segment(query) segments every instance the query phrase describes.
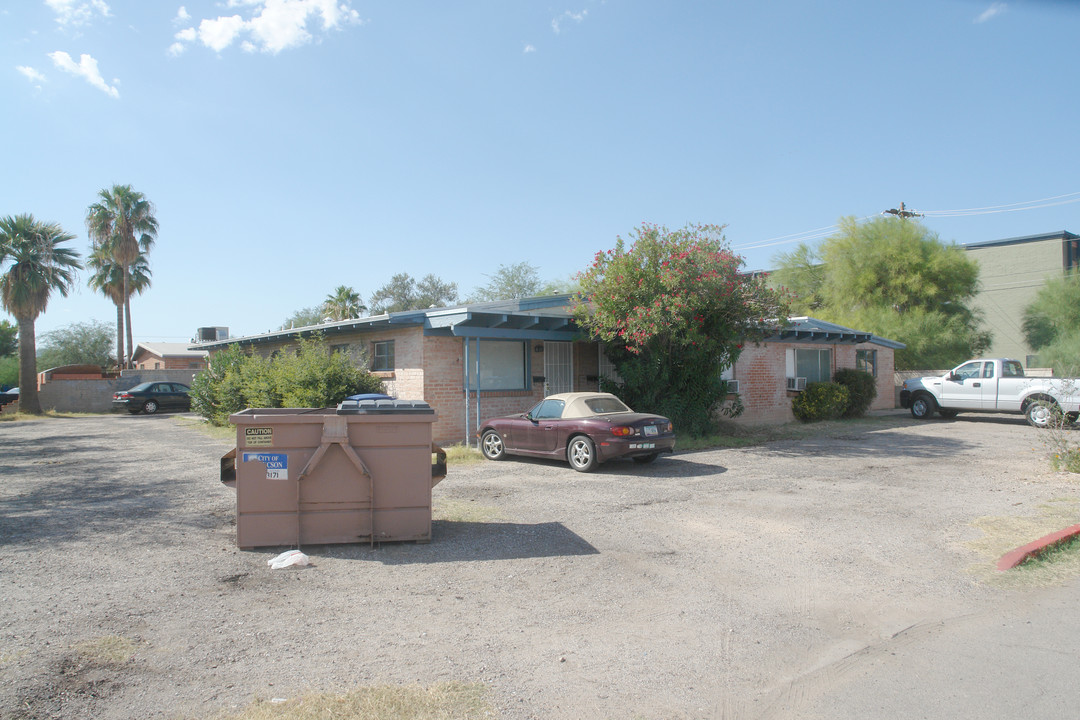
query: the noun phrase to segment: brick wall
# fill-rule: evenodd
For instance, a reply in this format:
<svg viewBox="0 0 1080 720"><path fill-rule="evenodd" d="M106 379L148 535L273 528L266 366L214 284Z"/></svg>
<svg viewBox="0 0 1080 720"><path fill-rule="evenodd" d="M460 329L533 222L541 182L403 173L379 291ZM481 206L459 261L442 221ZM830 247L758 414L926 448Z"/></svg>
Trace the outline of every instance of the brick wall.
<svg viewBox="0 0 1080 720"><path fill-rule="evenodd" d="M434 442L441 444L458 444L466 441L475 442L474 434L479 421L486 418L523 412L543 398L543 385L534 382L530 390L482 391L478 400L474 392L468 395L468 429L466 429L466 402L463 363L464 344L462 338L424 337L423 342L424 399L435 409L438 418L433 428ZM530 364L530 376L537 376L543 373L543 352L533 352L534 342L529 344Z"/></svg>
<svg viewBox="0 0 1080 720"><path fill-rule="evenodd" d="M786 350L791 349L818 349L830 348L832 352L832 372L842 368L856 368L856 350L877 350L877 395L871 406L872 410L895 408L894 365L894 350L875 344L839 345L769 343L757 345L749 344L744 347L734 369L734 378L740 382L740 397L745 409L736 422L747 424L781 424L795 420L790 403L797 393L786 391Z"/></svg>

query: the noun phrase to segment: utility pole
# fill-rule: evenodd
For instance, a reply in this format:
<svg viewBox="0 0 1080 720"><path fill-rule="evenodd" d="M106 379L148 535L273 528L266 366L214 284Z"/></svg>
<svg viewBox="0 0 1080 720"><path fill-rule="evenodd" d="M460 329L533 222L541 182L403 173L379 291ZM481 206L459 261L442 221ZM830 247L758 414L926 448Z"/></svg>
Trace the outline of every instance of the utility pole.
<svg viewBox="0 0 1080 720"><path fill-rule="evenodd" d="M904 219L915 217L923 217L921 213L906 210L905 205L902 201L899 208L900 209L890 209L885 211L881 214L892 214Z"/></svg>

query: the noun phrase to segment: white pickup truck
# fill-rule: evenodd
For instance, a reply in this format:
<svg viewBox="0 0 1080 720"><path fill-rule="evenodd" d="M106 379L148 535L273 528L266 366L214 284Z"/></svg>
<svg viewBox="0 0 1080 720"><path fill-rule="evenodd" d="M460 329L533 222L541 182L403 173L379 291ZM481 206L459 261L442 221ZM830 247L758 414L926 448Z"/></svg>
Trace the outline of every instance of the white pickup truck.
<svg viewBox="0 0 1080 720"><path fill-rule="evenodd" d="M913 418L928 419L936 412L947 419L962 411L1023 413L1034 427L1045 427L1053 422L1058 413L1063 413L1070 422L1075 421L1080 414L1080 379L1025 377L1022 363L1009 359L980 359L967 362L940 377L924 377L905 381L900 396L901 407L910 408Z"/></svg>

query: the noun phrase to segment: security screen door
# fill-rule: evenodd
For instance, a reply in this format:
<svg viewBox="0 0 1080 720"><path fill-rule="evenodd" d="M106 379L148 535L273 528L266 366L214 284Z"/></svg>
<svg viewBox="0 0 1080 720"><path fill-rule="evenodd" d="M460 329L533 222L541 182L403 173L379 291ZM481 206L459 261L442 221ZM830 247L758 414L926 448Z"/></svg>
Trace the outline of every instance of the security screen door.
<svg viewBox="0 0 1080 720"><path fill-rule="evenodd" d="M544 347L545 396L560 393L573 391L573 382L572 343L546 341Z"/></svg>

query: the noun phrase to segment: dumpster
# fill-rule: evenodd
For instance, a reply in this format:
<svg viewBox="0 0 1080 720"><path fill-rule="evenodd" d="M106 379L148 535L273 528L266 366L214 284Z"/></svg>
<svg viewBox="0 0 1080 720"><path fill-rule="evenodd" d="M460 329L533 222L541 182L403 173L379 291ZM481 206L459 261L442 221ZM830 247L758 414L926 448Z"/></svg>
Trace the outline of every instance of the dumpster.
<svg viewBox="0 0 1080 720"><path fill-rule="evenodd" d="M234 485L237 498L237 545L242 548L290 545L396 541L429 541L431 536L431 489L445 474L445 453L431 442L435 411L425 402L381 398L346 400L336 408L294 409L249 409L229 416L237 431L236 448L221 459L221 481Z"/></svg>

